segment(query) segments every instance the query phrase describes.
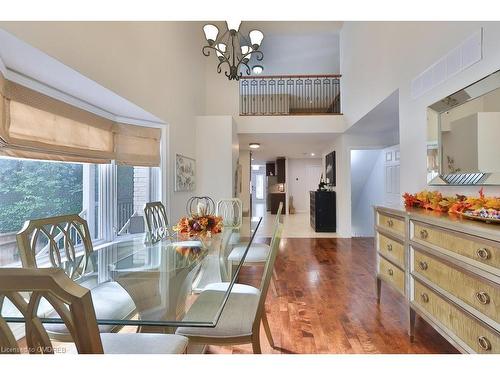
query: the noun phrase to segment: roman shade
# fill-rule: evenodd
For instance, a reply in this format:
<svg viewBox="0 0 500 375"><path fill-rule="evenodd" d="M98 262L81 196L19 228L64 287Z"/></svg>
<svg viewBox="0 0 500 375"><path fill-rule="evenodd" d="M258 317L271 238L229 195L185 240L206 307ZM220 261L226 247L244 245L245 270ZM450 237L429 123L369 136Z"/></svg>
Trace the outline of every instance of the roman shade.
<svg viewBox="0 0 500 375"><path fill-rule="evenodd" d="M108 163L113 159L122 164L140 166L160 166L160 129L118 123L48 96L6 79L0 73L0 154L14 157L75 162Z"/></svg>

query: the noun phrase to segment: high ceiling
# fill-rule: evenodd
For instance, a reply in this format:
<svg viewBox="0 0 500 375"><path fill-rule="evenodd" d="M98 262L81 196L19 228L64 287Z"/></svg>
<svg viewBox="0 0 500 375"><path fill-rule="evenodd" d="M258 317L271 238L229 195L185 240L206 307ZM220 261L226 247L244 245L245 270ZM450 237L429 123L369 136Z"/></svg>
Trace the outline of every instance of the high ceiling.
<svg viewBox="0 0 500 375"><path fill-rule="evenodd" d="M268 133L264 134L239 134L239 140L240 150L250 150L249 143L255 142L260 143L261 147L256 150L252 150L255 165L256 164L262 164L268 161L274 160L278 157L283 156L289 158L307 158L322 157L322 153L327 151L328 148L339 134L333 133L295 133L279 134Z"/></svg>
<svg viewBox="0 0 500 375"><path fill-rule="evenodd" d="M264 39L260 49L264 54L263 62L259 62L252 56L249 66L264 65L264 75L289 74L328 74L340 72L339 32L343 24L342 22L287 21L243 21L240 27L240 32L246 36L253 29L261 30L264 34ZM225 22L211 22L218 26L221 31L226 29Z"/></svg>
<svg viewBox="0 0 500 375"><path fill-rule="evenodd" d="M253 29L259 29L266 35L297 34L326 33L339 33L343 25L343 22L337 21L242 21L240 29L243 33L247 33ZM212 23L220 28L218 29L225 28L225 21L207 21L204 23Z"/></svg>

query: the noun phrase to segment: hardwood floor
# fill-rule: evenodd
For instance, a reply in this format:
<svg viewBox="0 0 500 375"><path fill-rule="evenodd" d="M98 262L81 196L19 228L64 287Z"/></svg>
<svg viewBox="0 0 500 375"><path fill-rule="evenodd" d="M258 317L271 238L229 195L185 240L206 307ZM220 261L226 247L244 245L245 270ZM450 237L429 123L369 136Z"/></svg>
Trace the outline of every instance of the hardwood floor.
<svg viewBox="0 0 500 375"><path fill-rule="evenodd" d="M407 324L407 309L403 298L389 287L383 285L380 305L376 303L375 278L375 253L373 249L373 239L330 239L282 239L279 255L276 262L278 296L268 293L266 309L276 348L270 348L261 326L261 344L263 353L446 353L458 353L455 349L426 323L417 317L415 342L410 343L406 330ZM240 282L258 285L262 269L257 267L245 267L240 276ZM208 353L252 353L251 344L231 347L209 346Z"/></svg>

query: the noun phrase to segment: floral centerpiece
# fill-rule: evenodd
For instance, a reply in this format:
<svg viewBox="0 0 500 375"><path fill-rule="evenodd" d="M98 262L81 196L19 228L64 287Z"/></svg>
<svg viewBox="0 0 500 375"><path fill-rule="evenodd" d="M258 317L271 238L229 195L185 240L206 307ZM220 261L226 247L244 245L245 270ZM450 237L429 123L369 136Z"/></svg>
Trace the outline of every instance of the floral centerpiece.
<svg viewBox="0 0 500 375"><path fill-rule="evenodd" d="M198 206L197 213L193 213L191 216L181 218L177 224L172 229L181 235L189 237L197 236L202 237L210 237L214 234L220 233L222 229L223 223L222 217L207 213L206 206L200 203Z"/></svg>
<svg viewBox="0 0 500 375"><path fill-rule="evenodd" d="M500 197L486 197L482 187L479 191L479 197L468 197L464 195L444 196L440 192L434 191L424 191L414 194L405 193L403 196L406 207L416 207L441 212L446 212L461 215L467 218L476 219L480 219L485 221L500 222Z"/></svg>

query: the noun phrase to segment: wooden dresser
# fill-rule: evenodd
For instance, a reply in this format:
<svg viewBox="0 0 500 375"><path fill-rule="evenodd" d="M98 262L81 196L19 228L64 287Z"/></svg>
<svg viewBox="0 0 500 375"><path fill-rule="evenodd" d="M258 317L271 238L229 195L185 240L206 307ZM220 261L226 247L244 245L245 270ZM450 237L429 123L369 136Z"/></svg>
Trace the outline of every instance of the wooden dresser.
<svg viewBox="0 0 500 375"><path fill-rule="evenodd" d="M415 319L417 315L424 319L460 351L466 353L500 353L500 226L464 220L456 217L423 210L409 210L385 207L375 207L376 248L377 252L377 293L379 300L382 284L390 285L403 295L408 302L409 314L409 335L412 340L415 332Z"/></svg>

